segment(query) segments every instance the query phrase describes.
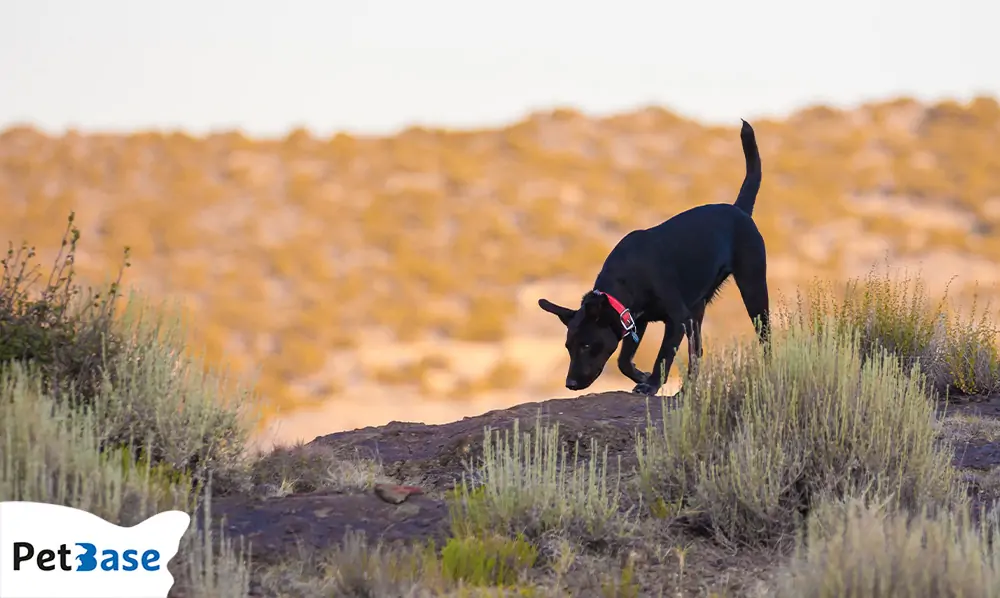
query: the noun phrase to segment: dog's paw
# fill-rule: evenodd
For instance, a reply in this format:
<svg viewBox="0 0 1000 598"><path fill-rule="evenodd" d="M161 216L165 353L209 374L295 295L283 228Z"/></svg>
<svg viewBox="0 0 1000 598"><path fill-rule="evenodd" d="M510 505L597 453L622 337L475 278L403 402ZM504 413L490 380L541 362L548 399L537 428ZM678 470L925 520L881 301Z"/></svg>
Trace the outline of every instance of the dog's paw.
<svg viewBox="0 0 1000 598"><path fill-rule="evenodd" d="M659 388L644 382L636 385L633 389L632 392L637 394L641 394L649 396L655 395Z"/></svg>

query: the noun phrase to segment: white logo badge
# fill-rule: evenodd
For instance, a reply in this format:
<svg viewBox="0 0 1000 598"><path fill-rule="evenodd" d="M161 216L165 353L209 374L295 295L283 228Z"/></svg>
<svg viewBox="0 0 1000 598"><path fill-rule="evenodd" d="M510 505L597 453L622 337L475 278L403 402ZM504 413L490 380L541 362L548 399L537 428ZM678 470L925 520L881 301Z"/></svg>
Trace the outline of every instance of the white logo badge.
<svg viewBox="0 0 1000 598"><path fill-rule="evenodd" d="M120 527L88 512L64 506L32 502L0 502L0 598L165 598L174 582L166 564L178 552L180 540L190 525L190 515L181 511L170 511L158 514L132 527Z"/></svg>

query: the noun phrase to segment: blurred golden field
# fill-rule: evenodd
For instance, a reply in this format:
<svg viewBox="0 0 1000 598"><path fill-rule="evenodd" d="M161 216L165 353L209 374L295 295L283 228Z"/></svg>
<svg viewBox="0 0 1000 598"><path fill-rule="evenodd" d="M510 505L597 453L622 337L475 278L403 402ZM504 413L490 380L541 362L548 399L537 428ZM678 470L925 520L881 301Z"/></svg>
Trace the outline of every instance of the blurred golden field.
<svg viewBox="0 0 1000 598"><path fill-rule="evenodd" d="M0 241L35 243L43 255L54 255L68 214L74 211L82 236L76 268L95 283L118 269L124 245L133 255L125 281L155 298L181 301L190 314L194 347L203 347L211 361L253 376L262 395L284 410L302 407L318 433L399 419L444 421L485 408L573 393L561 388L566 362L560 322L535 306L539 296L570 305L589 287L607 251L630 229L650 226L697 203L733 202L744 173L737 127L707 127L656 107L596 119L567 109L535 114L503 128L461 131L412 128L390 137L315 137L299 129L280 139L250 139L232 131L198 138L178 133L48 135L26 127L0 132ZM764 180L754 214L767 242L773 295L790 294L814 277L836 280L862 275L880 261L921 274L933 291L949 285L950 298L967 303L975 289L989 299L1000 276L1000 152L1000 103L980 97L970 102L926 105L905 98L843 111L817 106L780 121L753 121L763 158ZM706 317L706 351L724 339L752 331L735 289L729 287ZM632 386L611 366L593 390ZM656 351L658 328L636 360L646 370Z"/></svg>

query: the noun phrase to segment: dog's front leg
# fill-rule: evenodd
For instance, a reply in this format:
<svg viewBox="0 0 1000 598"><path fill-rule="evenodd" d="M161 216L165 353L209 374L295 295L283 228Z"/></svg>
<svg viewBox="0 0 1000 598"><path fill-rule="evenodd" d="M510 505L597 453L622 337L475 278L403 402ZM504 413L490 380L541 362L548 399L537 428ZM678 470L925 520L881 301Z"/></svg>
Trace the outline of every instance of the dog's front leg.
<svg viewBox="0 0 1000 598"><path fill-rule="evenodd" d="M665 323L665 333L660 347L653 370L646 380L635 387L632 392L649 395L655 395L668 375L677 350L684 335L683 327L673 324L673 319L668 319Z"/></svg>
<svg viewBox="0 0 1000 598"><path fill-rule="evenodd" d="M632 335L626 335L622 341L622 344L618 359L618 366L621 373L637 384L642 384L647 380L648 374L639 370L634 363L634 356L646 330L647 322L645 321L636 320L636 331L639 341L633 340Z"/></svg>

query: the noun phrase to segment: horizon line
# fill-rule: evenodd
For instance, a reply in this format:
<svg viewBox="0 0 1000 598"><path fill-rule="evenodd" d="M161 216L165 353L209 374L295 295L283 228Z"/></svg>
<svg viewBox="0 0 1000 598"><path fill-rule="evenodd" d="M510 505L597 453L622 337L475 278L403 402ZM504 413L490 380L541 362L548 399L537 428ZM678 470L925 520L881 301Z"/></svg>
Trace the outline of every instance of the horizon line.
<svg viewBox="0 0 1000 598"><path fill-rule="evenodd" d="M0 136L19 130L28 129L47 137L62 138L73 134L88 137L150 135L179 135L198 139L237 134L249 140L270 141L286 139L295 132L304 132L314 139L333 139L340 137L369 140L390 138L414 131L422 131L441 134L475 134L501 131L536 118L561 113L569 113L589 120L606 121L650 111L663 112L683 122L693 123L705 128L740 128L740 117L731 126L718 119L697 118L665 103L653 102L638 103L615 110L588 110L567 102L523 109L516 117L501 118L477 125L473 124L451 125L417 121L394 127L384 132L367 132L342 129L320 133L317 127L304 124L290 125L280 133L254 133L236 125L222 125L206 128L176 126L108 127L85 127L77 126L47 127L29 119L12 120L0 126ZM767 114L751 114L741 117L752 123L781 123L810 112L821 110L845 113L894 104L916 104L929 108L951 104L966 108L975 102L985 100L1000 103L1000 94L988 92L977 92L969 94L941 94L931 98L921 98L911 93L887 94L863 98L852 102L833 102L818 100L804 103L792 110Z"/></svg>

